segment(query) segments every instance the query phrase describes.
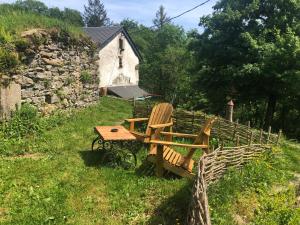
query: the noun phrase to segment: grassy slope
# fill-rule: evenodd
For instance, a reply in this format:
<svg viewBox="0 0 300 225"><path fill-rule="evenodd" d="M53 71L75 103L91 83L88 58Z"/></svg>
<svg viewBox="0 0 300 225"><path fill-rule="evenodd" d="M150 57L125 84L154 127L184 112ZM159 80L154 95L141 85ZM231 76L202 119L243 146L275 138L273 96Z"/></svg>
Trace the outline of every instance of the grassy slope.
<svg viewBox="0 0 300 225"><path fill-rule="evenodd" d="M100 104L86 109L81 110L65 121L63 125L50 130L38 138L28 140L32 145L32 152L42 152L33 159L6 157L0 158L0 224L7 224L131 224L183 224L185 219L190 196L189 189L191 185L186 179L169 180L152 177L143 177L130 170L108 168L100 164L101 153L89 151L91 142L94 137L92 126L99 125L109 125L119 123L124 119L131 116L131 108L127 102L109 98L103 98ZM211 187L209 191L209 198L214 224L233 224L233 215L238 215L248 222L253 220L255 224L287 224L281 221L297 220L299 213L292 207L295 191L291 188L277 195L267 192L270 187L280 184L285 186L291 176L287 171L294 171L299 172L300 151L298 145L290 146L289 144L284 146L283 156L271 159L266 162L258 161L248 166L241 172L233 172L219 183ZM145 158L145 154L142 150L139 156L139 163ZM286 214L287 220L281 218ZM15 149L16 153L22 150Z"/></svg>
<svg viewBox="0 0 300 225"><path fill-rule="evenodd" d="M60 20L43 16L38 15L33 13L27 12L22 11L10 8L5 5L0 5L0 41L2 37L5 42L12 42L14 39L19 38L21 32L30 29L43 28L47 29L52 28L59 28L65 30L74 37L78 37L82 32L81 28L73 26L64 22Z"/></svg>
<svg viewBox="0 0 300 225"><path fill-rule="evenodd" d="M99 105L80 111L62 126L49 131L43 135L41 143L36 142L35 146L41 146L42 152L45 152L39 160L5 157L0 160L0 172L1 176L0 187L0 211L0 220L1 224L41 224L50 220L55 224L61 224L65 221L70 224L138 224L147 221L154 224L165 223L174 224L177 217L183 221L186 210L186 205L182 203L188 200L183 197L188 196L187 180L163 180L152 177L143 177L136 175L134 171L129 171L104 167L99 164L101 156L100 152L93 153L89 151L91 142L94 137L92 128L96 125L108 125L119 123L125 118L130 117L131 109L127 102L123 101L104 98ZM168 202L169 198L182 199L174 202ZM141 152L140 159L145 156Z"/></svg>

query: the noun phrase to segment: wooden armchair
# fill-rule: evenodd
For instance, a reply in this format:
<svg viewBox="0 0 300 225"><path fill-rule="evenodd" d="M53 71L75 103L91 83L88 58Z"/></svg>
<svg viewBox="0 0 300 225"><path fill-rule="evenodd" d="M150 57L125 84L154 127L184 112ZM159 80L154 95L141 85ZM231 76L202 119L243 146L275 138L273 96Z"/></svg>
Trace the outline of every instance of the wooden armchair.
<svg viewBox="0 0 300 225"><path fill-rule="evenodd" d="M207 120L201 130L198 134L189 134L166 132L159 132L160 135L165 136L169 141L171 137L176 137L189 138L194 140L193 144L177 143L176 142L153 139L150 140L151 145L149 155L148 153L147 160L156 164L156 175L160 177L163 175L164 169L183 177L192 178L194 175L192 171L194 164L193 155L197 149L201 149L208 153L209 149L209 139L212 126L216 118L212 118ZM187 155L183 155L170 147L175 146L182 147L186 148L188 151Z"/></svg>
<svg viewBox="0 0 300 225"><path fill-rule="evenodd" d="M173 111L173 107L171 104L167 103L162 103L155 105L152 110L151 114L149 118L140 118L126 119L125 121L129 122L130 126L129 130L137 139L138 140L145 143L149 143L151 138L152 139L157 139L159 133L165 129L163 128L170 127L174 124L173 123L171 118ZM140 123L143 122L148 122L147 127L144 134L135 130L135 127L136 123Z"/></svg>

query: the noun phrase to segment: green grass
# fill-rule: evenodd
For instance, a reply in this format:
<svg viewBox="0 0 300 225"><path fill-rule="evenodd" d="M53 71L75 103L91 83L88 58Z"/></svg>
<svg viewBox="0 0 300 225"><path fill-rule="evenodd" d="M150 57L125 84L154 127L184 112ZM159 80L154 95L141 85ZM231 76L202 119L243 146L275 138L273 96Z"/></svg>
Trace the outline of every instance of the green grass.
<svg viewBox="0 0 300 225"><path fill-rule="evenodd" d="M0 187L0 210L4 211L0 215L0 224L130 224L141 224L145 223L156 224L162 223L175 224L176 219L183 221L186 214L186 204L189 199L189 183L184 179L159 179L152 177L137 175L134 170L115 169L100 165L101 152L90 152L90 146L94 136L93 127L97 125L110 125L122 122L124 118L131 117L131 108L128 102L109 98L103 98L100 104L78 111L70 116L64 124L48 131L36 138L28 137L27 140L33 147L24 151L21 146L16 145L13 152L29 152L33 153L40 152L35 159L7 156L7 152L0 160L0 172L1 176ZM139 164L145 156L143 150L139 156Z"/></svg>
<svg viewBox="0 0 300 225"><path fill-rule="evenodd" d="M109 167L101 163L102 152L90 152L90 146L94 136L93 127L97 125L110 125L119 124L126 118L131 117L131 105L126 101L110 98L102 98L100 103L85 109L76 110L36 122L40 128L6 143L6 150L1 152L0 165L0 224L138 224L184 224L189 201L191 196L190 189L192 184L185 179L159 179L152 176L143 176L135 171ZM295 198L295 190L291 187L277 194L268 193L268 189L277 185L287 186L287 182L292 178L292 172L299 171L299 148L297 144L291 146L286 142L281 149L274 149L279 153L276 158L266 156L266 161L259 160L250 164L241 172L233 171L218 183L209 188L209 200L212 214L213 224L233 224L233 215L247 216L254 224L282 224L286 221L298 220L297 210L291 206ZM147 154L142 148L138 156L138 168ZM20 153L25 154L28 158L16 156Z"/></svg>
<svg viewBox="0 0 300 225"><path fill-rule="evenodd" d="M78 37L83 34L81 28L66 23L60 20L28 12L15 9L11 7L8 8L6 5L0 5L0 44L2 38L4 42L11 42L15 39L19 37L22 32L29 29L33 29L40 28L47 29L56 28L67 31L70 35L74 37Z"/></svg>

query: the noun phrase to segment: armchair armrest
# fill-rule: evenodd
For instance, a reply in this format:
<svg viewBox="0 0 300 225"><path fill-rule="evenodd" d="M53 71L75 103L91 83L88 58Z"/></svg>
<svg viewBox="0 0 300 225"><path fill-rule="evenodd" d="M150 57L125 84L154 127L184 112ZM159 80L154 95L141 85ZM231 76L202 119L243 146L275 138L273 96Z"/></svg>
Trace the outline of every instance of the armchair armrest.
<svg viewBox="0 0 300 225"><path fill-rule="evenodd" d="M130 123L130 128L128 129L132 132L134 131L135 127L135 122L143 122L148 120L148 118L134 118L132 119L125 119L125 121Z"/></svg>
<svg viewBox="0 0 300 225"><path fill-rule="evenodd" d="M141 122L149 120L149 118L133 118L131 119L125 119L125 121L130 122Z"/></svg>
<svg viewBox="0 0 300 225"><path fill-rule="evenodd" d="M198 135L194 134L177 133L170 132L166 132L163 131L159 133L166 136L173 136L177 137L190 138L194 139L198 137Z"/></svg>
<svg viewBox="0 0 300 225"><path fill-rule="evenodd" d="M152 144L165 145L170 146L168 145L181 147L192 148L206 148L209 146L205 145L201 145L189 144L181 143L171 142L156 140L151 140L150 143Z"/></svg>
<svg viewBox="0 0 300 225"><path fill-rule="evenodd" d="M173 125L173 122L169 122L171 123L162 124L150 125L149 127L153 129L157 129L167 127L169 127Z"/></svg>

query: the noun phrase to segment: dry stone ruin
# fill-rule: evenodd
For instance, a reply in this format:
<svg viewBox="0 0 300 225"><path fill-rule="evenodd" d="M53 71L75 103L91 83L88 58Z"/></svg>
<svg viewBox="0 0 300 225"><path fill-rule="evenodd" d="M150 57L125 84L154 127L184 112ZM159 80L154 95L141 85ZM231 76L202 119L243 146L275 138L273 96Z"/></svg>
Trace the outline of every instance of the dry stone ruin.
<svg viewBox="0 0 300 225"><path fill-rule="evenodd" d="M22 64L15 73L8 76L2 76L1 80L0 97L0 117L8 117L12 110L26 102L36 106L43 114L48 114L57 109L61 109L71 107L82 107L97 101L99 97L97 72L98 68L97 64L98 57L95 53L95 47L93 43L87 39L82 38L76 40L67 35L61 34L56 30L47 31L39 29L35 29L23 33L24 44L23 49L19 50L19 57L22 61Z"/></svg>

